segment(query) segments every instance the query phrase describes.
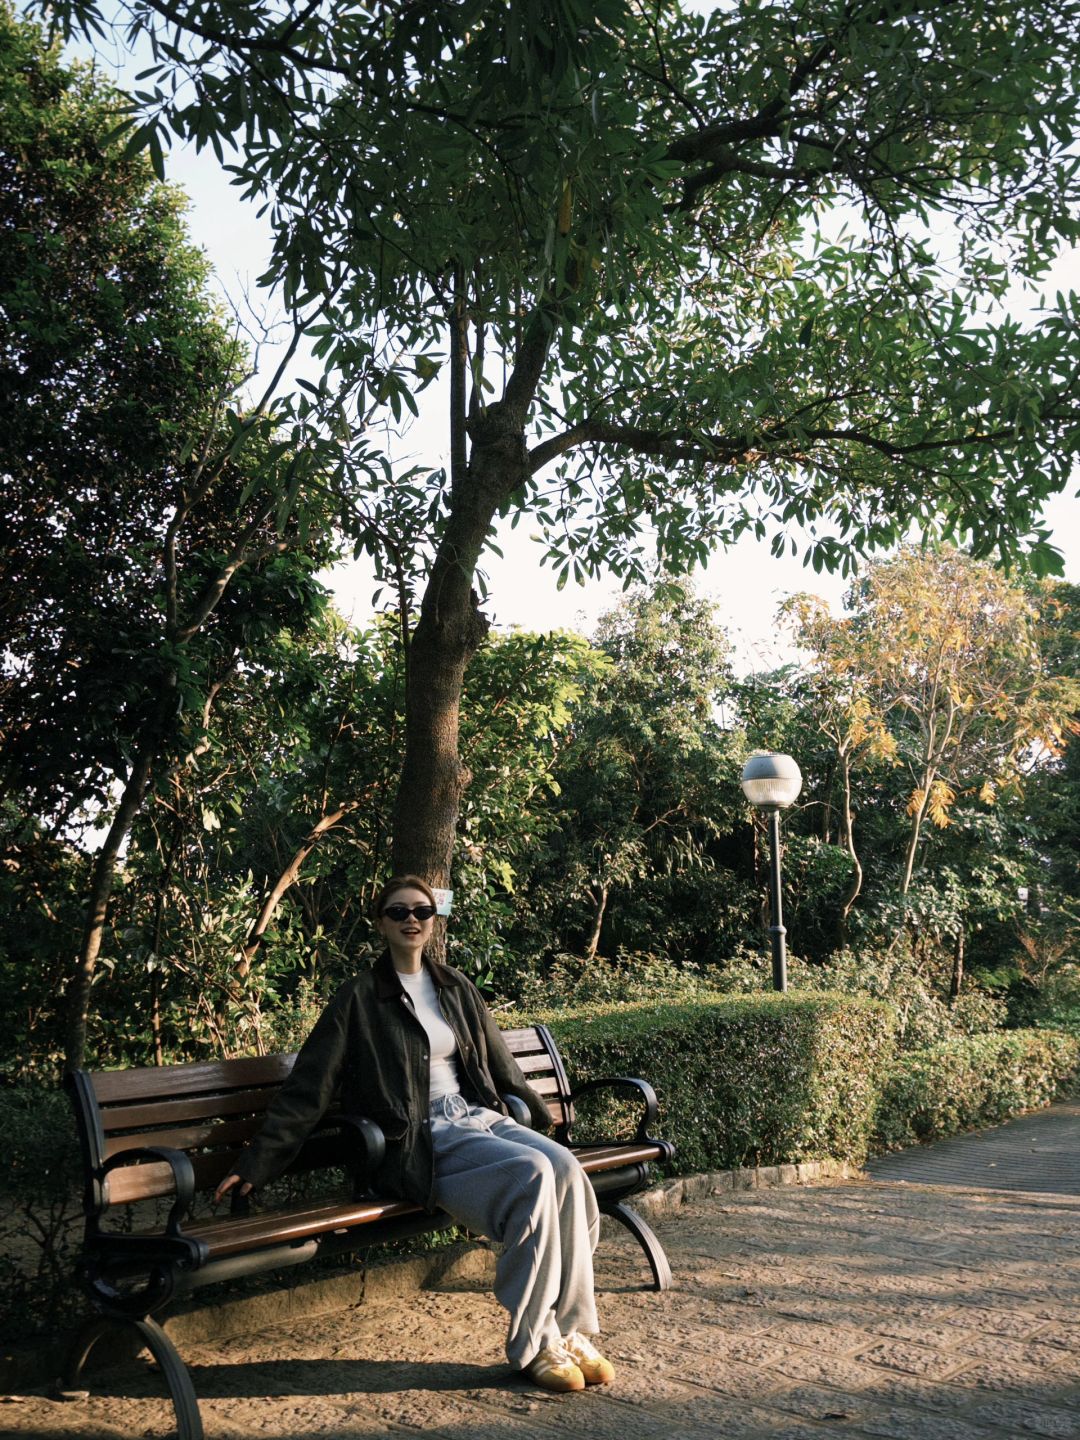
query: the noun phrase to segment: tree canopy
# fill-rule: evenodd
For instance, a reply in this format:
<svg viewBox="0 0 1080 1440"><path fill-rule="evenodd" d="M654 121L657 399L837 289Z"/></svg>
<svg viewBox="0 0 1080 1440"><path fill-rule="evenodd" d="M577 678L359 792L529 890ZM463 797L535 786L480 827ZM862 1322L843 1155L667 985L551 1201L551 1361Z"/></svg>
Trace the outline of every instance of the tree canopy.
<svg viewBox="0 0 1080 1440"><path fill-rule="evenodd" d="M326 598L313 573L331 555L329 491L319 483L320 440L298 420L284 435L284 414L240 396L247 357L206 291L208 265L185 237L182 196L155 179L147 157L126 151L115 137L118 96L86 66L68 66L35 26L0 5L0 287L2 385L7 423L0 444L0 495L6 587L0 607L0 769L10 798L16 846L19 820L61 836L80 823L104 832L89 881L84 933L70 987L70 1057L82 1054L89 995L119 855L148 792L204 753L212 706L254 650L282 629L304 627Z"/></svg>
<svg viewBox="0 0 1080 1440"><path fill-rule="evenodd" d="M904 768L909 789L903 799L909 825L898 889L905 896L910 888L925 824L948 828L956 801L963 792L991 806L1001 789L1020 788L1027 772L1061 754L1080 696L1074 674L1052 674L1040 650L1046 627L1034 598L990 566L947 547L927 553L909 549L870 564L848 597L849 615L835 619L816 597L796 596L787 608L797 618L796 635L809 654L812 689L819 699L819 722L845 768L859 752ZM845 803L845 838L854 859L850 817Z"/></svg>
<svg viewBox="0 0 1080 1440"><path fill-rule="evenodd" d="M698 13L675 3L438 3L266 5L249 0L121 0L108 22L152 51L129 112L130 144L159 160L170 132L216 151L242 193L269 207L275 243L265 277L289 307L319 306L311 332L328 374L304 401L338 440L335 485L352 495L351 536L420 606L409 648L407 730L394 840L394 862L446 883L466 776L457 747L464 671L487 630L473 587L474 569L500 514L529 516L561 575L575 577L603 565L633 581L657 559L684 569L748 528L787 547L791 525L807 526L815 565L848 566L859 549L895 543L913 526L969 540L977 552L1053 569L1057 559L1037 518L1042 499L1067 484L1077 443L1078 302L1063 295L1031 326L994 311L1010 278L1040 277L1059 243L1078 236L1077 126L1080 20L1076 0L960 7L951 0L755 0ZM374 406L404 416L435 377L445 377L447 465L396 476L353 463ZM92 38L107 22L95 0L60 0L49 12Z"/></svg>
<svg viewBox="0 0 1080 1440"><path fill-rule="evenodd" d="M1031 536L1032 507L1067 478L1071 454L1045 442L1075 428L1074 311L1067 301L1031 331L978 312L1014 276L1040 276L1060 241L1076 238L1076 5L988 5L971 17L949 0L861 4L768 0L694 14L675 4L308 6L131 0L117 8L131 35L150 35L156 56L135 99L135 141L161 143L168 129L201 145L240 147L224 161L241 191L271 203L276 247L266 282L280 285L287 304L302 294L333 297L317 332L344 404L376 397L407 408L410 393L445 366L473 384L471 442L481 447L485 411L523 404L531 445L527 479L499 500L573 529L557 552L567 564L635 566L640 528L652 528L663 559L676 560L753 522L748 492L775 522L829 520L818 553L900 538L908 521L940 519L973 536L977 552L1014 554ZM69 23L90 25L97 9L84 3L51 7ZM853 222L842 232L820 222L838 206ZM571 467L553 482L538 477L559 459ZM933 236L945 221L956 228L944 248Z"/></svg>
<svg viewBox="0 0 1080 1440"><path fill-rule="evenodd" d="M74 72L5 6L0 12L0 307L5 320L0 346L5 424L0 450L0 501L5 521L1 543L6 582L0 608L3 643L2 751L5 776L42 815L69 817L83 805L105 803L108 782L125 767L124 748L145 709L145 678L131 674L131 660L151 648L158 620L146 607L158 561L160 527L177 479L176 456L191 430L208 423L215 396L231 388L240 371L240 355L206 296L207 261L186 240L181 219L183 196L155 182L146 160L103 147L117 99L84 68ZM211 518L203 527L202 543L221 542Z"/></svg>

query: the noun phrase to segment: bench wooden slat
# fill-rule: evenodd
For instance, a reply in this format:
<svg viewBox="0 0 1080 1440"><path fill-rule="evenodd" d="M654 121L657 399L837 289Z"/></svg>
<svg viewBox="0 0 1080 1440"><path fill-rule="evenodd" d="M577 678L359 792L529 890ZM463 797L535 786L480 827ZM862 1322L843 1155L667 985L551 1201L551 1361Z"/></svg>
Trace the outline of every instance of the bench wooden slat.
<svg viewBox="0 0 1080 1440"><path fill-rule="evenodd" d="M125 1204L169 1196L175 1193L172 1168L165 1162L150 1161L120 1166L110 1172L107 1178L109 1205ZM213 1189L226 1172L229 1161L229 1152L212 1154L194 1154L189 1157L195 1174L196 1190Z"/></svg>
<svg viewBox="0 0 1080 1440"><path fill-rule="evenodd" d="M663 1148L655 1144L628 1142L607 1146L594 1146L572 1147L586 1174L631 1164L652 1162L663 1158Z"/></svg>
<svg viewBox="0 0 1080 1440"><path fill-rule="evenodd" d="M526 1029L507 1030L502 1032L502 1036L512 1054L517 1058L524 1054L533 1054L548 1055L547 1046L534 1027Z"/></svg>
<svg viewBox="0 0 1080 1440"><path fill-rule="evenodd" d="M131 1165L117 1166L108 1176L108 1203L112 1205L168 1196L174 1193L172 1170L166 1162L145 1161ZM288 1173L298 1173L317 1168L345 1168L345 1158L340 1140L335 1130L316 1131L306 1139L297 1158L289 1167ZM235 1161L240 1147L224 1147L215 1150L189 1152L188 1156L194 1171L196 1192L214 1189ZM153 1134L148 1139L153 1143L160 1143Z"/></svg>
<svg viewBox="0 0 1080 1440"><path fill-rule="evenodd" d="M108 1105L128 1101L166 1100L174 1096L233 1091L240 1087L280 1084L292 1071L295 1054L243 1058L218 1062L141 1068L134 1070L93 1072L90 1076L99 1105Z"/></svg>
<svg viewBox="0 0 1080 1440"><path fill-rule="evenodd" d="M420 1213L421 1207L408 1200L345 1200L306 1209L276 1211L186 1227L184 1232L209 1244L212 1259L260 1248L269 1243L295 1243L341 1229L350 1229L380 1220Z"/></svg>
<svg viewBox="0 0 1080 1440"><path fill-rule="evenodd" d="M365 1200L324 1204L294 1211L275 1211L185 1227L185 1232L208 1243L213 1257L256 1247L271 1240L289 1243L339 1228L346 1229L384 1219L419 1213L421 1207L413 1202L401 1200L380 1201ZM587 1173L656 1160L663 1152L654 1144L576 1147L574 1151Z"/></svg>
<svg viewBox="0 0 1080 1440"><path fill-rule="evenodd" d="M278 1085L259 1088L244 1087L228 1094L208 1094L112 1106L102 1111L102 1121L106 1135L126 1131L148 1131L157 1126L174 1125L193 1120L197 1121L220 1116L249 1114L261 1116L277 1093Z"/></svg>
<svg viewBox="0 0 1080 1440"><path fill-rule="evenodd" d="M228 1147L232 1150L237 1150L257 1134L262 1124L262 1115L248 1118L223 1122L213 1121L203 1125L172 1129L158 1129L134 1135L130 1132L106 1138L105 1157L109 1158L138 1144L157 1145L183 1150L200 1150L213 1147Z"/></svg>
<svg viewBox="0 0 1080 1440"><path fill-rule="evenodd" d="M228 1095L242 1088L276 1087L289 1075L295 1060L295 1054L258 1057L245 1057L228 1061L143 1068L130 1070L92 1072L91 1079L98 1104L105 1107L133 1104L168 1104L186 1097L205 1097L208 1108L200 1113L213 1113L211 1097ZM554 1068L549 1051L533 1028L502 1032L511 1052L525 1073Z"/></svg>
<svg viewBox="0 0 1080 1440"><path fill-rule="evenodd" d="M518 1065L526 1076L541 1073L553 1073L554 1069L550 1056L545 1052L541 1054L519 1054L514 1057Z"/></svg>

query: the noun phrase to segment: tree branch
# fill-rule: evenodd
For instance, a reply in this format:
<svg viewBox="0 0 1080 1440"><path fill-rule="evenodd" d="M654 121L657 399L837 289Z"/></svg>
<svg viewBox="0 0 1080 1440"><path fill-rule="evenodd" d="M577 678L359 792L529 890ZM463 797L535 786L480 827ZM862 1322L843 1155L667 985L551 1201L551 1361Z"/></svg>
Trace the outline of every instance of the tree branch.
<svg viewBox="0 0 1080 1440"><path fill-rule="evenodd" d="M706 464L731 463L758 457L781 445L797 442L803 452L813 444L834 441L846 441L898 460L921 454L936 453L963 446L996 444L1014 437L1011 427L985 432L979 431L899 443L853 427L800 427L793 431L782 425L754 436L695 435L678 431L653 431L645 427L587 420L537 445L529 454L530 473L535 474L549 462L584 445L607 444L657 458Z"/></svg>

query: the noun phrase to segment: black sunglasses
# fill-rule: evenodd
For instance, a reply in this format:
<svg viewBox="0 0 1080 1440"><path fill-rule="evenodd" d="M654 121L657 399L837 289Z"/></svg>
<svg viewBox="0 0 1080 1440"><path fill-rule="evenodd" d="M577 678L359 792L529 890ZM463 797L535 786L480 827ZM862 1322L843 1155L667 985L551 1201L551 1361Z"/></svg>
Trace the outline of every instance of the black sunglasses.
<svg viewBox="0 0 1080 1440"><path fill-rule="evenodd" d="M393 904L385 907L381 913L396 923L401 923L413 915L418 921L426 922L436 915L436 907L426 903L413 906L409 906L402 904Z"/></svg>

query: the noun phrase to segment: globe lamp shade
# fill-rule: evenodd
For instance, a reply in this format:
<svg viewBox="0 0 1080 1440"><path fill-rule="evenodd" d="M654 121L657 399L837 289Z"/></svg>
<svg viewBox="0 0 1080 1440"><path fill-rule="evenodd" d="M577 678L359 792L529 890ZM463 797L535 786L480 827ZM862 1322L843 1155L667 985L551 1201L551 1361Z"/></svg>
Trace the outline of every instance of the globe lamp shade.
<svg viewBox="0 0 1080 1440"><path fill-rule="evenodd" d="M798 796L802 787L802 778L798 763L788 755L770 752L760 752L752 755L745 764L741 778L742 789L749 803L757 808L768 809L780 809L789 807Z"/></svg>

